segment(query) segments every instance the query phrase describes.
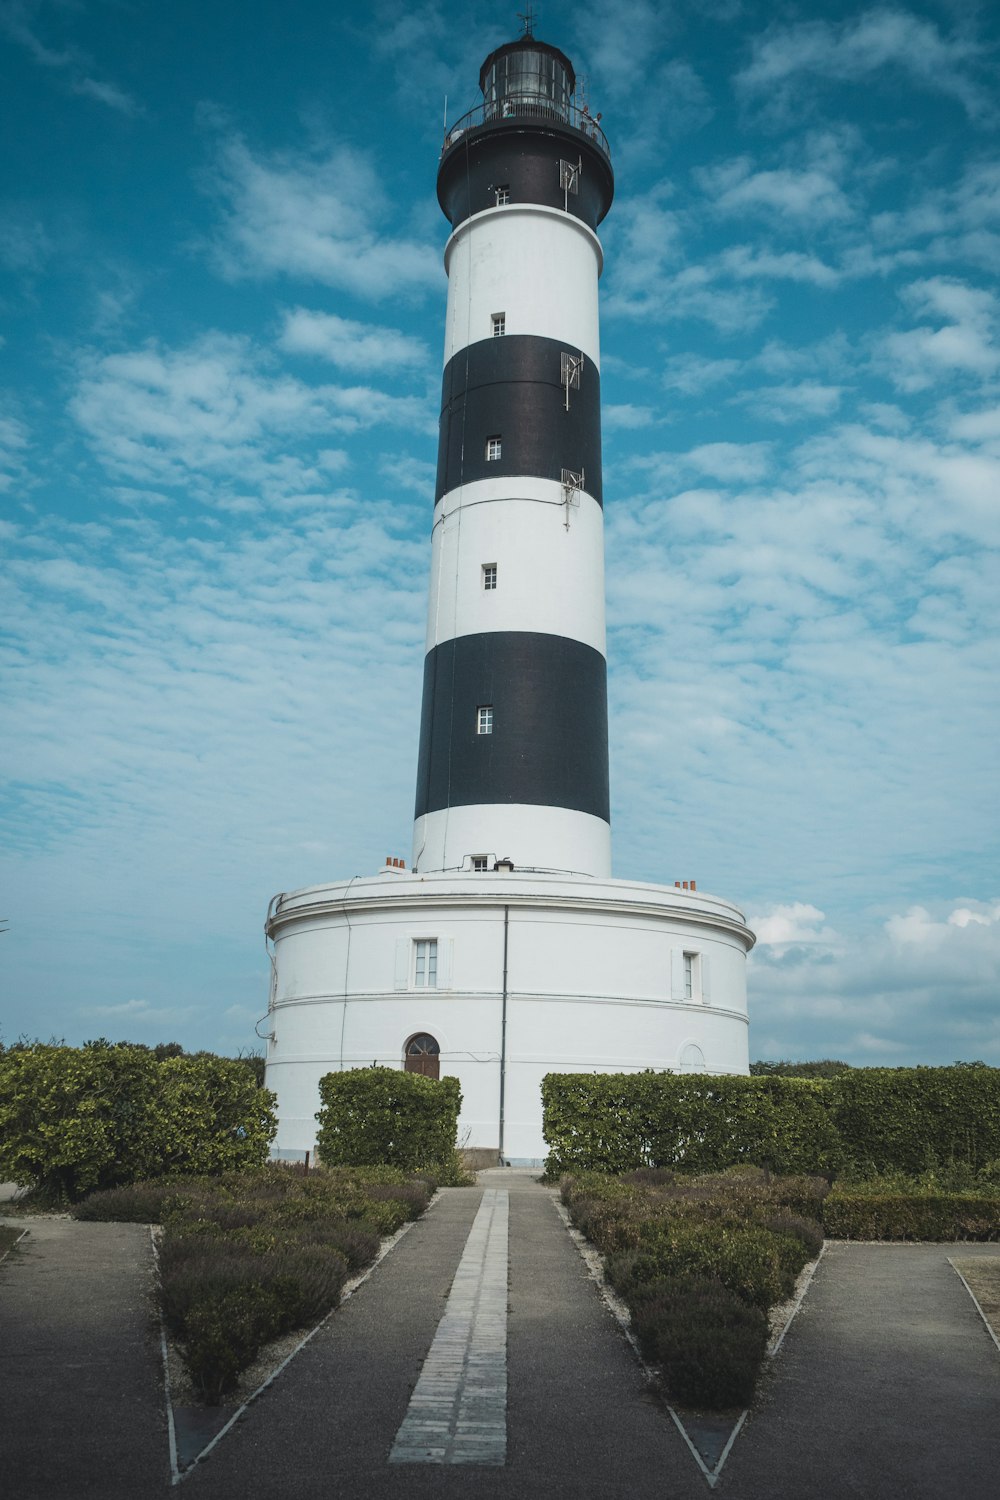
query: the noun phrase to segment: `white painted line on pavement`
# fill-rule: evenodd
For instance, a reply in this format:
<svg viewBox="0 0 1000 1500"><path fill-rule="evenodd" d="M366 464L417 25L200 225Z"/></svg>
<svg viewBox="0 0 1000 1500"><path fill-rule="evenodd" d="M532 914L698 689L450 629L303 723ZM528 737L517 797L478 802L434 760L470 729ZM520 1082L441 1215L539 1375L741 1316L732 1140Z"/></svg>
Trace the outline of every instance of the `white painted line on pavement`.
<svg viewBox="0 0 1000 1500"><path fill-rule="evenodd" d="M951 1257L947 1257L948 1262L965 1287L990 1337L1000 1351L1000 1339L994 1331L976 1296L968 1282Z"/></svg>
<svg viewBox="0 0 1000 1500"><path fill-rule="evenodd" d="M801 1306L816 1271L826 1251L825 1240L815 1260L805 1267L799 1278L800 1285L787 1319L777 1339L768 1349L768 1357L772 1358L776 1356L793 1321Z"/></svg>
<svg viewBox="0 0 1000 1500"><path fill-rule="evenodd" d="M503 1465L506 1461L508 1227L509 1197L506 1189L486 1189L473 1222L443 1314L387 1460L392 1463Z"/></svg>
<svg viewBox="0 0 1000 1500"><path fill-rule="evenodd" d="M0 1257L0 1264L2 1264L13 1251L29 1233L29 1229L25 1228L7 1250Z"/></svg>

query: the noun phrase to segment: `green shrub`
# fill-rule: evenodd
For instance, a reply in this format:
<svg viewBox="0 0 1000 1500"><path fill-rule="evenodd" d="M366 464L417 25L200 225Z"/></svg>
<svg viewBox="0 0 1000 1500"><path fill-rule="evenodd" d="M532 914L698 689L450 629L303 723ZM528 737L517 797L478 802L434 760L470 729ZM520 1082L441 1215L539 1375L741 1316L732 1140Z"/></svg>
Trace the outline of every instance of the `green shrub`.
<svg viewBox="0 0 1000 1500"><path fill-rule="evenodd" d="M767 1350L768 1322L764 1312L710 1278L674 1278L652 1281L637 1294L631 1308L631 1322L644 1357L661 1367L668 1395L679 1404L718 1410L750 1404Z"/></svg>
<svg viewBox="0 0 1000 1500"><path fill-rule="evenodd" d="M75 1219L89 1221L105 1221L156 1224L161 1223L164 1202L177 1195L172 1178L141 1182L95 1192L72 1206L71 1212Z"/></svg>
<svg viewBox="0 0 1000 1500"><path fill-rule="evenodd" d="M828 1085L832 1115L848 1161L856 1172L873 1173L893 1170L917 1174L928 1168L967 1164L976 1171L1000 1155L1000 1069L977 1065L971 1066L855 1069L830 1080Z"/></svg>
<svg viewBox="0 0 1000 1500"><path fill-rule="evenodd" d="M172 1173L245 1168L263 1162L276 1127L272 1094L257 1087L251 1072L242 1062L206 1056L158 1058L145 1047L99 1041L76 1048L38 1043L0 1053L0 1175L58 1201L73 1203L90 1192Z"/></svg>
<svg viewBox="0 0 1000 1500"><path fill-rule="evenodd" d="M834 1238L872 1240L947 1241L964 1240L985 1241L1000 1240L1000 1197L995 1195L949 1194L887 1188L876 1184L835 1186L824 1205L824 1223L827 1235Z"/></svg>
<svg viewBox="0 0 1000 1500"><path fill-rule="evenodd" d="M396 1069L379 1067L326 1074L320 1080L321 1109L317 1112L319 1153L324 1165L366 1166L379 1164L414 1171L426 1166L446 1172L454 1168L458 1116L461 1106L461 1094L457 1078L435 1080Z"/></svg>
<svg viewBox="0 0 1000 1500"><path fill-rule="evenodd" d="M544 1133L550 1151L545 1170L550 1177L566 1171L636 1172L648 1167L687 1173L717 1171L745 1162L779 1173L816 1173L835 1169L840 1159L839 1141L827 1107L827 1083L803 1078L646 1074L548 1074L543 1081Z"/></svg>
<svg viewBox="0 0 1000 1500"><path fill-rule="evenodd" d="M280 1311L277 1294L260 1284L246 1283L230 1291L206 1297L192 1305L177 1337L183 1342L185 1364L197 1395L208 1405L218 1405L226 1394L235 1387L243 1370L252 1363L263 1343L274 1337L280 1326Z"/></svg>
<svg viewBox="0 0 1000 1500"><path fill-rule="evenodd" d="M765 1310L791 1293L794 1281L783 1264L783 1247L777 1243L777 1237L762 1228L663 1220L643 1224L632 1273L637 1282L658 1280L667 1277L692 1277L714 1279L752 1305Z"/></svg>

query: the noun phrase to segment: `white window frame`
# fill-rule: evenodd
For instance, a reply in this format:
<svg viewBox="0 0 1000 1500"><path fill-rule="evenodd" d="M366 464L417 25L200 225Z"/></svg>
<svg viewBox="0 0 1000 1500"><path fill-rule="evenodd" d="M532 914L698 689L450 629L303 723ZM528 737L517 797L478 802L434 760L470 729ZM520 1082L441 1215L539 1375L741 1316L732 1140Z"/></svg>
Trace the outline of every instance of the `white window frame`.
<svg viewBox="0 0 1000 1500"><path fill-rule="evenodd" d="M497 461L501 458L502 452L502 435L498 434L488 436L486 442L485 455L487 463Z"/></svg>
<svg viewBox="0 0 1000 1500"><path fill-rule="evenodd" d="M506 332L505 317L505 312L502 311L491 315L492 336L497 337L504 336Z"/></svg>
<svg viewBox="0 0 1000 1500"><path fill-rule="evenodd" d="M698 980L698 954L692 951L684 950L683 957L684 998L688 1002L693 1003L697 997L699 989Z"/></svg>
<svg viewBox="0 0 1000 1500"><path fill-rule="evenodd" d="M495 187L495 198L496 206L505 206L509 204L510 200L510 184L502 184Z"/></svg>
<svg viewBox="0 0 1000 1500"><path fill-rule="evenodd" d="M413 940L413 988L438 988L438 938L421 938Z"/></svg>
<svg viewBox="0 0 1000 1500"><path fill-rule="evenodd" d="M493 704L477 705L476 730L477 735L489 735L493 734L494 716Z"/></svg>
<svg viewBox="0 0 1000 1500"><path fill-rule="evenodd" d="M496 563L484 563L482 566L482 585L484 591L496 591L498 584L498 569Z"/></svg>
<svg viewBox="0 0 1000 1500"><path fill-rule="evenodd" d="M489 871L489 856L484 854L482 855L472 855L472 871L481 873Z"/></svg>

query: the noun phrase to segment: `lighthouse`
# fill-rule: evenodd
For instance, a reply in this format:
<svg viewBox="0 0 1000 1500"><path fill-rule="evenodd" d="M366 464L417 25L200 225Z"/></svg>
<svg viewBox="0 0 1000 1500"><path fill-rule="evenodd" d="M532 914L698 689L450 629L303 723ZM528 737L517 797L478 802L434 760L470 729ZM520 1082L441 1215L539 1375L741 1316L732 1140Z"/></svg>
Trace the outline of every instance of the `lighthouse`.
<svg viewBox="0 0 1000 1500"><path fill-rule="evenodd" d="M563 52L529 33L490 52L480 71L481 102L446 131L437 174L438 200L451 228L443 254L448 277L437 473L430 524L430 575L411 862L391 857L374 873L277 895L264 926L272 959L266 1082L278 1095L279 1150L313 1150L319 1079L328 1072L377 1064L459 1079L463 1097L459 1144L486 1149L513 1163L545 1159L540 1082L549 1072L748 1072L746 958L754 939L737 907L683 878L656 885L611 877L598 288L604 262L598 231L615 194L610 148L598 119L577 102L574 68Z"/></svg>
<svg viewBox="0 0 1000 1500"><path fill-rule="evenodd" d="M448 296L413 859L414 870L444 870L505 855L520 866L607 877L611 871L604 599L598 288L603 256L596 230L611 205L614 184L608 146L600 127L574 105L575 71L562 52L528 36L491 52L480 72L483 103L449 130L438 172L438 200L453 229L445 250Z"/></svg>

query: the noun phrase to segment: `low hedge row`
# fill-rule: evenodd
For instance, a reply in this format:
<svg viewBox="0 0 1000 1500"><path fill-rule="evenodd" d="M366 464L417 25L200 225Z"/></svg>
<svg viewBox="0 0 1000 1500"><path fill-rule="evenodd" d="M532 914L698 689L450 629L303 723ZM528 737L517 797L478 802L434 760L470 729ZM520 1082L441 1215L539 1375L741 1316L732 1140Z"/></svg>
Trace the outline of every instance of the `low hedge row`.
<svg viewBox="0 0 1000 1500"><path fill-rule="evenodd" d="M408 1179L403 1172L384 1168L319 1171L307 1176L294 1166L270 1165L256 1172L139 1183L95 1194L74 1208L75 1218L162 1223L159 1245L160 1279L158 1296L165 1324L179 1344L194 1390L206 1404L217 1404L231 1390L264 1343L285 1332L313 1324L337 1304L345 1279L374 1260L381 1239L424 1211L437 1183L432 1178Z"/></svg>
<svg viewBox="0 0 1000 1500"><path fill-rule="evenodd" d="M828 1186L824 1178L776 1177L756 1168L739 1168L723 1173L681 1178L668 1171L639 1172L616 1178L592 1174L564 1177L560 1190L574 1223L605 1256L607 1276L629 1307L633 1327L644 1355L660 1367L668 1395L680 1404L718 1410L749 1403L768 1347L768 1309L791 1295L799 1271L822 1247L823 1233L818 1221Z"/></svg>
<svg viewBox="0 0 1000 1500"><path fill-rule="evenodd" d="M823 1221L828 1237L844 1239L908 1241L992 1241L1000 1239L1000 1193L946 1193L868 1185L836 1184L823 1205Z"/></svg>

